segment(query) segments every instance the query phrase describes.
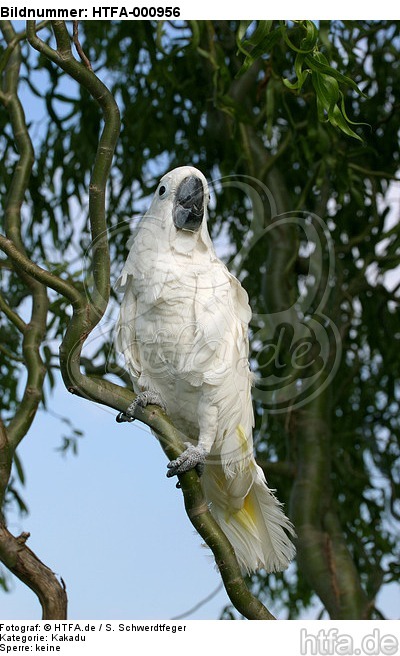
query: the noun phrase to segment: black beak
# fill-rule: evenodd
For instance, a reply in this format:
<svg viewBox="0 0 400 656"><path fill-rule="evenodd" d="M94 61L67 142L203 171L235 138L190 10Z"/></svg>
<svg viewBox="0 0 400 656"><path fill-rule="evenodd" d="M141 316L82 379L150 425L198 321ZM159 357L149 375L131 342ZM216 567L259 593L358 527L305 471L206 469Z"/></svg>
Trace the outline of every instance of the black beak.
<svg viewBox="0 0 400 656"><path fill-rule="evenodd" d="M173 219L175 228L195 232L199 229L203 219L204 211L204 193L202 181L194 175L189 175L180 184L176 192L175 197L173 211Z"/></svg>

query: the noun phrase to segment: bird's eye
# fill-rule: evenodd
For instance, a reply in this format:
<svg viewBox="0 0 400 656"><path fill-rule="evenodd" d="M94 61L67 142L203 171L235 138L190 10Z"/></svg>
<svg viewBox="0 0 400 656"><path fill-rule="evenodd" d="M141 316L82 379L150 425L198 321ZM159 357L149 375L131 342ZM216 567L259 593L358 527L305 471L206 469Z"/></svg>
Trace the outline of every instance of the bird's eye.
<svg viewBox="0 0 400 656"><path fill-rule="evenodd" d="M159 196L161 197L165 194L166 190L166 188L163 184L159 189Z"/></svg>

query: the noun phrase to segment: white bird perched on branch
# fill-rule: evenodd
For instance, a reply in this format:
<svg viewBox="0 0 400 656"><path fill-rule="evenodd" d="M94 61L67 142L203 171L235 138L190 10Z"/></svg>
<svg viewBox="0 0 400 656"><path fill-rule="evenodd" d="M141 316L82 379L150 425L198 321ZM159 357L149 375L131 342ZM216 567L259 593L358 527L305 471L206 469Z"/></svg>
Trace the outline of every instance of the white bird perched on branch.
<svg viewBox="0 0 400 656"><path fill-rule="evenodd" d="M247 293L216 255L207 228L207 205L209 198L207 182L202 173L193 167L185 166L172 170L161 179L150 207L138 225L130 252L117 285L124 293L116 331L116 347L123 354L136 391L141 392L132 406L118 417L119 422L131 418L137 404L159 403L165 407L174 425L192 441L176 460L168 464L168 477L196 467L202 473L201 482L210 510L232 545L243 572L251 572L264 567L269 572L285 569L295 552L287 533L294 535L293 528L266 482L263 472L254 459L252 433L254 421L251 397L252 378L248 361L248 326L251 316Z"/></svg>

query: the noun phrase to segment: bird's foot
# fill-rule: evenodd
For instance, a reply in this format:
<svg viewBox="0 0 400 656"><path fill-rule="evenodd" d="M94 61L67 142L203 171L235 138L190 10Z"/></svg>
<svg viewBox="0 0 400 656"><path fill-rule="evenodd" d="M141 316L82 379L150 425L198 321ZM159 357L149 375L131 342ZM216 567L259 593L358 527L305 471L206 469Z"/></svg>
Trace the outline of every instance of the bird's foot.
<svg viewBox="0 0 400 656"><path fill-rule="evenodd" d="M146 407L148 405L157 405L161 407L166 412L166 406L162 398L157 392L153 391L145 391L138 394L135 399L128 407L125 412L121 412L117 415L116 420L119 423L126 422L130 422L134 421L135 417L134 418L135 411L138 406L142 408Z"/></svg>
<svg viewBox="0 0 400 656"><path fill-rule="evenodd" d="M203 472L207 455L207 451L201 446L193 446L191 443L187 442L185 444L187 447L185 451L176 459L168 463L167 467L168 467L167 477L171 477L175 475L180 474L195 468L200 477Z"/></svg>

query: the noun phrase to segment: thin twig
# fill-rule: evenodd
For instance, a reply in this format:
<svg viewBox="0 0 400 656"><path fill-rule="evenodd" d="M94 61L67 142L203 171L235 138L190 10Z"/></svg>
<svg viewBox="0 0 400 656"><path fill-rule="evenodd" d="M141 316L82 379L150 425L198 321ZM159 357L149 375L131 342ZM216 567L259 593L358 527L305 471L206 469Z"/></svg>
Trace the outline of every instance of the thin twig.
<svg viewBox="0 0 400 656"><path fill-rule="evenodd" d="M9 444L7 431L3 422L0 417L0 523L3 521L2 510L6 491L9 481L12 463L12 453Z"/></svg>
<svg viewBox="0 0 400 656"><path fill-rule="evenodd" d="M8 359L13 360L17 362L24 363L25 361L23 357L19 356L18 356L13 353L8 349L4 345L0 344L0 353L3 353Z"/></svg>
<svg viewBox="0 0 400 656"><path fill-rule="evenodd" d="M23 334L26 329L26 324L20 316L12 309L9 306L0 293L0 309L16 328Z"/></svg>
<svg viewBox="0 0 400 656"><path fill-rule="evenodd" d="M73 42L80 57L83 63L88 69L92 71L92 66L90 61L84 52L79 40L78 27L79 21L75 20L73 23Z"/></svg>
<svg viewBox="0 0 400 656"><path fill-rule="evenodd" d="M0 58L0 73L4 70L14 49L22 40L26 39L26 29L18 33L14 33L14 37L11 39L7 45L7 48L3 52ZM42 29L47 26L51 22L48 20L43 20L35 26L36 33ZM0 21L0 25L2 23L7 23L7 21Z"/></svg>
<svg viewBox="0 0 400 656"><path fill-rule="evenodd" d="M204 598L189 609L176 616L172 617L171 620L172 621L180 620L192 614L198 610L216 596L223 588L223 584L219 582L219 585L209 594Z"/></svg>

